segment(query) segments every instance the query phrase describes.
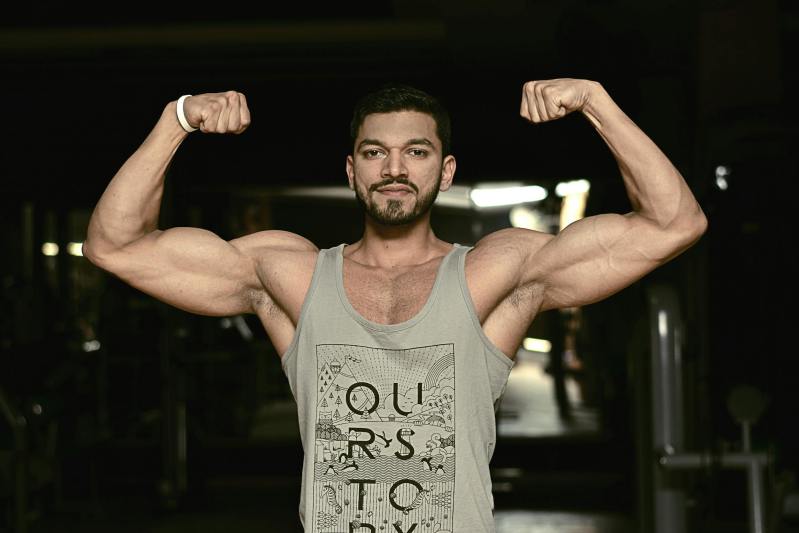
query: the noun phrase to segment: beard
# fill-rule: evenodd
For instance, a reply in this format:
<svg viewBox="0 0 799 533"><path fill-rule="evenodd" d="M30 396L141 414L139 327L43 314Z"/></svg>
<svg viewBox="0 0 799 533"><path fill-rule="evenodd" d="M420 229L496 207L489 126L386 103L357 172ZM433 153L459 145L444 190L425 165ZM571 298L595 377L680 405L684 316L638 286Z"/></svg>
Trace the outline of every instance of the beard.
<svg viewBox="0 0 799 533"><path fill-rule="evenodd" d="M427 194L419 195L418 187L403 178L384 180L371 186L365 197L359 188L355 186L356 199L365 213L376 222L383 225L394 226L404 225L415 221L426 214L432 207L438 195L442 177L441 169L435 185ZM371 201L371 194L378 189L394 183L405 185L412 188L416 193L416 203L411 209L403 210L403 200L389 199L383 207Z"/></svg>

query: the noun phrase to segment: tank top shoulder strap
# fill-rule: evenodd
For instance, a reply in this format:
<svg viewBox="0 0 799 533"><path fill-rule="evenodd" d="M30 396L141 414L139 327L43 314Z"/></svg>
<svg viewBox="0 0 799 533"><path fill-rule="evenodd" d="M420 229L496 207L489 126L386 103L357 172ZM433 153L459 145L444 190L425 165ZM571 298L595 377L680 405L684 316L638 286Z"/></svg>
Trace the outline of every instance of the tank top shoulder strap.
<svg viewBox="0 0 799 533"><path fill-rule="evenodd" d="M444 259L444 263L441 267L441 281L438 290L441 301L451 303L459 300L463 297L462 293L463 289L461 282L463 277L463 266L467 252L472 248L455 243L454 248Z"/></svg>
<svg viewBox="0 0 799 533"><path fill-rule="evenodd" d="M323 308L331 303L331 299L337 299L338 270L337 266L344 244L333 247L319 250L320 257L317 262L314 274L314 300L322 302Z"/></svg>

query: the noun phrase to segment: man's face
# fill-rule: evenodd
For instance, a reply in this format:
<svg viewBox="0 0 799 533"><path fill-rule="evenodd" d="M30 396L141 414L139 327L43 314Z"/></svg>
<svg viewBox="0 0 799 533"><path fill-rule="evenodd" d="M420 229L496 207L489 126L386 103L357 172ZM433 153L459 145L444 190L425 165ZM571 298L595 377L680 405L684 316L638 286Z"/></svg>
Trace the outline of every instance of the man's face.
<svg viewBox="0 0 799 533"><path fill-rule="evenodd" d="M354 189L357 199L369 216L378 223L388 225L399 225L411 223L428 212L440 191L446 190L450 187L455 168L455 161L452 156L442 157L442 147L436 131L436 123L430 115L414 111L368 114L356 137L353 155L347 157L347 171L350 188Z"/></svg>

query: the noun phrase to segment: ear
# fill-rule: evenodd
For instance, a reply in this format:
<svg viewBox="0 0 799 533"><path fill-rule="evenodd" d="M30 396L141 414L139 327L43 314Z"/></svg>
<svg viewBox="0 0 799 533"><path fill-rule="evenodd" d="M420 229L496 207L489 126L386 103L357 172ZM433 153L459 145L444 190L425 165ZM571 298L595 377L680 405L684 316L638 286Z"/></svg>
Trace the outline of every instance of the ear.
<svg viewBox="0 0 799 533"><path fill-rule="evenodd" d="M441 182L439 190L444 191L448 190L452 184L456 168L456 161L453 155L447 155L444 159L442 166L442 175Z"/></svg>
<svg viewBox="0 0 799 533"><path fill-rule="evenodd" d="M348 178L348 182L350 190L354 190L354 161L352 155L348 155L346 159L346 171Z"/></svg>

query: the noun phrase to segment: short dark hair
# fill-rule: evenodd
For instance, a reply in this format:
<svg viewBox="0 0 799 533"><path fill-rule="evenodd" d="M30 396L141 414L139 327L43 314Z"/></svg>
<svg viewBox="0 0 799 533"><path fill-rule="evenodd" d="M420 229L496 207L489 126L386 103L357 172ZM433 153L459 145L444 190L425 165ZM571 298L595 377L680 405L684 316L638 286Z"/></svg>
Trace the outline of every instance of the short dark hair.
<svg viewBox="0 0 799 533"><path fill-rule="evenodd" d="M387 113L401 111L416 111L430 115L436 123L436 132L442 144L442 156L450 154L451 144L451 126L448 112L437 99L425 92L410 86L394 83L384 85L378 89L362 97L355 105L350 126L350 133L353 146L360 129L367 115L378 113Z"/></svg>

